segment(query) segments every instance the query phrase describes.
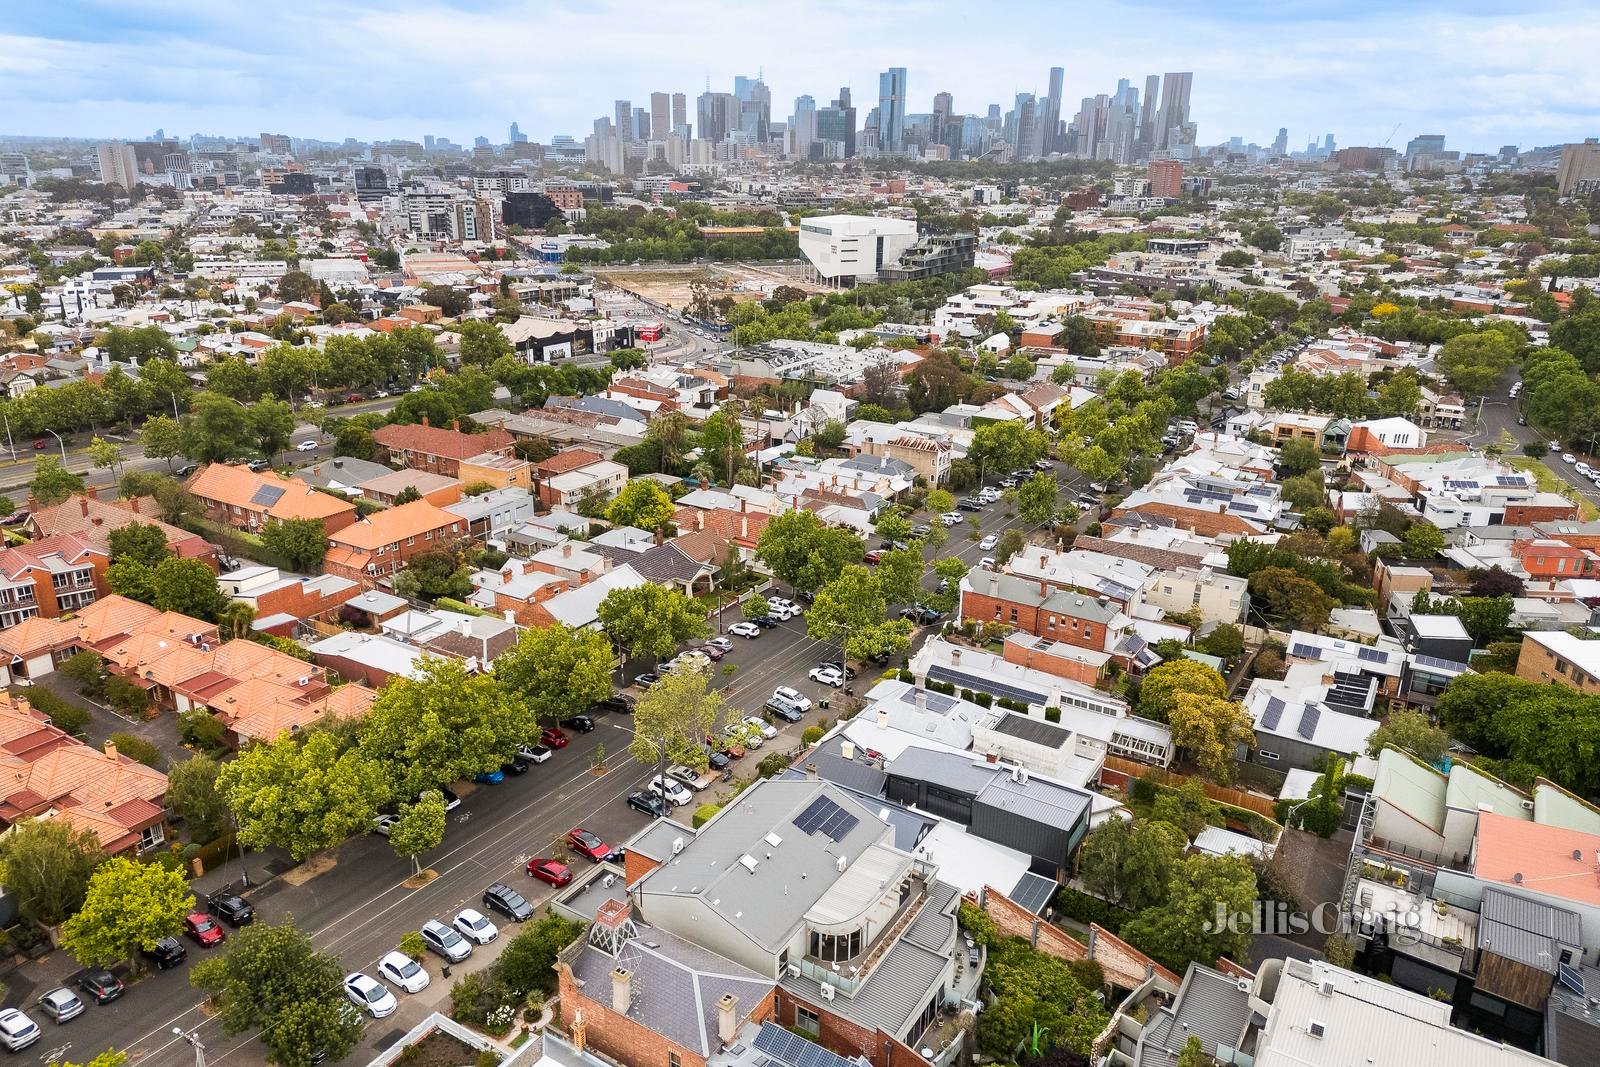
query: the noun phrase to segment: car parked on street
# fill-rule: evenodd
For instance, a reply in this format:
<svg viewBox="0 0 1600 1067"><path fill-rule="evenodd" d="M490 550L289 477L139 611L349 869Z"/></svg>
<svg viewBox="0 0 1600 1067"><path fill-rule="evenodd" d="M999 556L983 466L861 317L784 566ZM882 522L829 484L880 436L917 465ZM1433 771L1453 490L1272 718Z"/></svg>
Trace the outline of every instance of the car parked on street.
<svg viewBox="0 0 1600 1067"><path fill-rule="evenodd" d="M627 801L629 807L654 818L665 818L671 814L672 806L665 798L658 794L639 790L629 794Z"/></svg>
<svg viewBox="0 0 1600 1067"><path fill-rule="evenodd" d="M380 961L377 968L381 977L386 981L409 993L415 994L426 988L430 982L430 976L418 961L397 950L393 950L386 954Z"/></svg>
<svg viewBox="0 0 1600 1067"><path fill-rule="evenodd" d="M482 898L483 905L487 908L517 922L525 921L533 915L533 909L526 899L517 891L499 882L487 886Z"/></svg>
<svg viewBox="0 0 1600 1067"><path fill-rule="evenodd" d="M552 749L558 749L566 747L570 742L568 736L558 727L546 727L541 731L540 744Z"/></svg>
<svg viewBox="0 0 1600 1067"><path fill-rule="evenodd" d="M758 733L763 737L770 740L778 735L778 729L760 716L748 715L741 720L744 725L752 731Z"/></svg>
<svg viewBox="0 0 1600 1067"><path fill-rule="evenodd" d="M86 1006L78 996L64 987L58 987L48 991L40 997L38 1005L41 1012L58 1024L63 1024L80 1015L86 1010Z"/></svg>
<svg viewBox="0 0 1600 1067"><path fill-rule="evenodd" d="M998 536L991 534L985 536L978 542L978 546L981 551L989 551L995 549L999 542Z"/></svg>
<svg viewBox="0 0 1600 1067"><path fill-rule="evenodd" d="M542 763L550 759L552 755L551 749L543 745L530 745L525 744L517 746L516 757L532 764Z"/></svg>
<svg viewBox="0 0 1600 1067"><path fill-rule="evenodd" d="M78 979L78 988L88 994L97 1004L102 1005L112 1002L121 996L125 990L124 983L109 971L102 968L91 968L83 973Z"/></svg>
<svg viewBox="0 0 1600 1067"><path fill-rule="evenodd" d="M153 964L157 970L165 970L182 964L187 959L187 949L178 938L169 936L157 939L150 948L141 948L141 956Z"/></svg>
<svg viewBox="0 0 1600 1067"><path fill-rule="evenodd" d="M454 929L436 920L430 920L422 925L420 932L423 941L427 948L451 963L459 962L471 955L472 945Z"/></svg>
<svg viewBox="0 0 1600 1067"><path fill-rule="evenodd" d="M237 894L222 894L210 898L206 909L232 927L238 928L253 923L255 916L253 906Z"/></svg>
<svg viewBox="0 0 1600 1067"><path fill-rule="evenodd" d="M647 784L647 789L659 793L675 806L687 806L694 802L693 792L682 783L661 773L652 777Z"/></svg>
<svg viewBox="0 0 1600 1067"><path fill-rule="evenodd" d="M835 688L841 688L845 683L844 676L832 665L813 667L808 673L808 679Z"/></svg>
<svg viewBox="0 0 1600 1067"><path fill-rule="evenodd" d="M184 934L203 947L211 947L222 944L226 939L226 934L222 927L209 915L202 912L192 912L184 918Z"/></svg>
<svg viewBox="0 0 1600 1067"><path fill-rule="evenodd" d="M483 945L494 941L499 935L498 927L477 909L465 908L456 915L452 922L453 927L465 938L474 944Z"/></svg>
<svg viewBox="0 0 1600 1067"><path fill-rule="evenodd" d="M760 636L762 631L761 627L752 622L744 621L730 626L728 632L732 635L741 637L747 640L751 640Z"/></svg>
<svg viewBox="0 0 1600 1067"><path fill-rule="evenodd" d="M595 863L603 862L611 850L600 837L581 827L572 829L567 836L567 842L572 849Z"/></svg>
<svg viewBox="0 0 1600 1067"><path fill-rule="evenodd" d="M561 719L559 723L560 727L573 730L579 733L589 733L595 729L595 724L592 718L586 714L578 714Z"/></svg>
<svg viewBox="0 0 1600 1067"><path fill-rule="evenodd" d="M42 1032L36 1023L23 1012L15 1008L0 1009L0 1042L8 1051L16 1052L28 1047L38 1041Z"/></svg>
<svg viewBox="0 0 1600 1067"><path fill-rule="evenodd" d="M391 991L369 975L362 972L353 972L345 977L343 984L349 1001L373 1019L380 1019L391 1015L398 1008L398 1002Z"/></svg>
<svg viewBox="0 0 1600 1067"><path fill-rule="evenodd" d="M785 686L777 686L774 691L774 697L783 699L797 707L802 711L809 711L813 703L810 699L791 687Z"/></svg>
<svg viewBox="0 0 1600 1067"><path fill-rule="evenodd" d="M764 707L775 715L792 724L802 720L805 709L801 708L787 700L775 695L767 701Z"/></svg>
<svg viewBox="0 0 1600 1067"><path fill-rule="evenodd" d="M570 868L556 860L546 857L535 857L529 860L526 868L529 875L558 888L569 884L573 877Z"/></svg>

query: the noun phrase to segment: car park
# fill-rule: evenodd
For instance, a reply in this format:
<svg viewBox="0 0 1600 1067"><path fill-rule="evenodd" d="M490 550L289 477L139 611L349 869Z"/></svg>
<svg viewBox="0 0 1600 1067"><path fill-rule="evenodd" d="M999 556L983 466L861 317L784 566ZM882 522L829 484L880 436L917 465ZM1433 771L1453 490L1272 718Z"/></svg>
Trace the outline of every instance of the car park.
<svg viewBox="0 0 1600 1067"><path fill-rule="evenodd" d="M785 686L777 686L774 691L774 696L787 701L804 711L810 710L812 703L810 699L791 687Z"/></svg>
<svg viewBox="0 0 1600 1067"><path fill-rule="evenodd" d="M377 968L381 977L386 981L409 993L416 994L429 985L430 978L426 970L415 960L396 949L386 954L380 961Z"/></svg>
<svg viewBox="0 0 1600 1067"><path fill-rule="evenodd" d="M648 789L660 794L675 806L686 806L693 803L693 794L684 784L674 779L662 774L651 777L647 785Z"/></svg>
<svg viewBox="0 0 1600 1067"><path fill-rule="evenodd" d="M454 929L436 920L428 920L420 929L421 938L429 950L452 963L460 962L471 955L472 945Z"/></svg>
<svg viewBox="0 0 1600 1067"><path fill-rule="evenodd" d="M80 1015L86 1010L86 1006L78 996L64 987L58 987L48 991L42 995L38 1003L41 1013L58 1024L63 1024Z"/></svg>
<svg viewBox="0 0 1600 1067"><path fill-rule="evenodd" d="M533 908L519 892L501 883L495 883L487 887L481 901L485 907L517 922L522 922L532 916Z"/></svg>
<svg viewBox="0 0 1600 1067"><path fill-rule="evenodd" d="M39 1040L42 1032L36 1023L18 1008L7 1008L0 1011L0 1042L8 1051L15 1052L30 1046Z"/></svg>
<svg viewBox="0 0 1600 1067"><path fill-rule="evenodd" d="M568 845L576 852L596 863L602 862L611 851L601 838L581 827L572 829L567 836Z"/></svg>
<svg viewBox="0 0 1600 1067"><path fill-rule="evenodd" d="M836 688L842 687L846 683L842 673L832 666L818 666L808 671L808 678L821 684Z"/></svg>
<svg viewBox="0 0 1600 1067"><path fill-rule="evenodd" d="M193 912L186 916L183 923L185 935L203 947L211 947L222 944L226 939L226 934L222 927L209 915L202 912Z"/></svg>
<svg viewBox="0 0 1600 1067"><path fill-rule="evenodd" d="M730 626L728 632L733 635L749 640L759 637L762 631L756 623L745 621Z"/></svg>
<svg viewBox="0 0 1600 1067"><path fill-rule="evenodd" d="M223 894L211 898L206 909L232 927L238 928L252 923L255 917L253 906L236 894Z"/></svg>
<svg viewBox="0 0 1600 1067"><path fill-rule="evenodd" d="M671 814L672 805L661 795L640 790L629 794L627 801L629 807L654 818L664 818Z"/></svg>
<svg viewBox="0 0 1600 1067"><path fill-rule="evenodd" d="M77 984L80 990L86 993L98 1004L103 1005L115 1000L122 995L125 990L124 983L109 971L102 968L91 968L79 976Z"/></svg>
<svg viewBox="0 0 1600 1067"><path fill-rule="evenodd" d="M991 534L986 536L977 543L980 550L986 551L993 550L998 544L999 540L996 535Z"/></svg>
<svg viewBox="0 0 1600 1067"><path fill-rule="evenodd" d="M187 949L178 938L169 936L157 939L150 948L141 948L141 956L152 963L160 971L181 965L187 959Z"/></svg>
<svg viewBox="0 0 1600 1067"><path fill-rule="evenodd" d="M393 1013L398 1007L398 1002L391 991L369 975L362 972L353 972L345 977L343 984L348 998L352 1004L374 1019L384 1018Z"/></svg>
<svg viewBox="0 0 1600 1067"><path fill-rule="evenodd" d="M528 861L526 868L528 874L537 879L558 888L569 884L573 877L570 868L555 859L544 857L534 857Z"/></svg>
<svg viewBox="0 0 1600 1067"><path fill-rule="evenodd" d="M487 944L495 940L500 933L493 922L476 909L467 908L460 911L452 921L452 925L464 938L477 945Z"/></svg>

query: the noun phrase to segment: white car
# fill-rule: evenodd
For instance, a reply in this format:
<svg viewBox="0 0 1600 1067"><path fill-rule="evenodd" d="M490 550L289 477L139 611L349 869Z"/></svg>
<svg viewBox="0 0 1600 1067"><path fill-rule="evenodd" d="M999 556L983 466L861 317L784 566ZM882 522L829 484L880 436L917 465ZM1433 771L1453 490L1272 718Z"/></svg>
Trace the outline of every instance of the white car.
<svg viewBox="0 0 1600 1067"><path fill-rule="evenodd" d="M729 627L728 633L750 640L759 637L761 633L761 627L751 622L740 622Z"/></svg>
<svg viewBox="0 0 1600 1067"><path fill-rule="evenodd" d="M740 719L726 725L722 731L723 736L731 742L738 743L751 750L762 747L765 741L765 736L762 731L751 728L744 720Z"/></svg>
<svg viewBox="0 0 1600 1067"><path fill-rule="evenodd" d="M788 609L793 612L799 610L795 602L783 597L768 597L767 600L769 607L774 608L782 607Z"/></svg>
<svg viewBox="0 0 1600 1067"><path fill-rule="evenodd" d="M984 557L978 562L981 569L994 569L995 561L993 557Z"/></svg>
<svg viewBox="0 0 1600 1067"><path fill-rule="evenodd" d="M961 523L964 517L958 512L953 511L941 514L940 519L941 523L948 528Z"/></svg>
<svg viewBox="0 0 1600 1067"><path fill-rule="evenodd" d="M397 814L381 814L374 817L374 830L379 834L386 837L390 835L395 824L401 820Z"/></svg>
<svg viewBox="0 0 1600 1067"><path fill-rule="evenodd" d="M518 746L516 753L518 757L529 763L541 763L551 759L552 753L548 747L541 745L531 745L523 744Z"/></svg>
<svg viewBox="0 0 1600 1067"><path fill-rule="evenodd" d="M1576 464L1576 457L1570 452L1568 453L1563 453L1562 458L1563 461L1569 464Z"/></svg>
<svg viewBox="0 0 1600 1067"><path fill-rule="evenodd" d="M453 921L454 928L466 939L478 945L488 944L497 938L499 931L495 924L481 913L471 908L467 908L458 913Z"/></svg>
<svg viewBox="0 0 1600 1067"><path fill-rule="evenodd" d="M751 715L745 717L740 721L753 733L757 733L764 738L769 739L775 738L778 734L778 729L770 723L758 716Z"/></svg>
<svg viewBox="0 0 1600 1067"><path fill-rule="evenodd" d="M774 698L787 702L802 712L810 710L812 706L812 701L796 690L787 686L777 686L773 694Z"/></svg>
<svg viewBox="0 0 1600 1067"><path fill-rule="evenodd" d="M833 666L819 666L811 669L808 673L808 677L813 681L836 688L843 687L845 679L841 672Z"/></svg>
<svg viewBox="0 0 1600 1067"><path fill-rule="evenodd" d="M795 617L799 613L793 606L786 604L781 604L773 602L769 602L769 615L773 618L783 621L787 621Z"/></svg>
<svg viewBox="0 0 1600 1067"><path fill-rule="evenodd" d="M650 790L659 793L675 806L685 806L693 803L693 793L681 783L674 779L662 775L652 776L647 786Z"/></svg>
<svg viewBox="0 0 1600 1067"><path fill-rule="evenodd" d="M318 442L312 438L298 443L295 447L298 452L308 452L315 451L318 447Z"/></svg>
<svg viewBox="0 0 1600 1067"><path fill-rule="evenodd" d="M391 991L370 976L362 972L353 972L345 977L344 986L348 999L357 1007L374 1019L384 1018L394 1013L398 1006L397 1000Z"/></svg>
<svg viewBox="0 0 1600 1067"><path fill-rule="evenodd" d="M377 968L383 979L409 993L415 994L428 987L430 978L426 970L415 960L400 951L396 950L388 953L380 961Z"/></svg>
<svg viewBox="0 0 1600 1067"><path fill-rule="evenodd" d="M993 550L998 544L998 537L992 534L984 537L978 544L979 549L985 551Z"/></svg>
<svg viewBox="0 0 1600 1067"><path fill-rule="evenodd" d="M8 1051L15 1052L27 1047L38 1041L41 1035L41 1030L25 1013L15 1008L0 1009L0 1042Z"/></svg>

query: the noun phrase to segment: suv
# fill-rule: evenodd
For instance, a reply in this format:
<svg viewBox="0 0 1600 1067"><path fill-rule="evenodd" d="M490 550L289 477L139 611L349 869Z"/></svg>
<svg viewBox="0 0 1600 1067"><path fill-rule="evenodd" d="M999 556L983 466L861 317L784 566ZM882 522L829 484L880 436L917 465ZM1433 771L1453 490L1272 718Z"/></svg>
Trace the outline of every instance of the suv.
<svg viewBox="0 0 1600 1067"><path fill-rule="evenodd" d="M454 929L436 920L430 920L421 927L420 935L427 948L453 964L465 959L472 953L472 945Z"/></svg>
<svg viewBox="0 0 1600 1067"><path fill-rule="evenodd" d="M0 1009L0 1042L8 1051L15 1052L34 1044L41 1037L41 1029L25 1013L15 1008Z"/></svg>
<svg viewBox="0 0 1600 1067"><path fill-rule="evenodd" d="M525 921L532 916L533 910L525 898L517 891L501 883L495 883L486 888L482 898L484 906L517 922Z"/></svg>
<svg viewBox="0 0 1600 1067"><path fill-rule="evenodd" d="M253 908L246 900L236 894L226 894L212 897L208 904L208 910L228 924L236 928L252 923L255 916Z"/></svg>
<svg viewBox="0 0 1600 1067"><path fill-rule="evenodd" d="M186 947L175 937L160 937L151 948L141 949L141 955L159 970L163 970L178 966L186 960L187 952Z"/></svg>
<svg viewBox="0 0 1600 1067"><path fill-rule="evenodd" d="M764 707L775 715L790 723L796 723L802 721L804 711L787 700L775 695L767 701Z"/></svg>

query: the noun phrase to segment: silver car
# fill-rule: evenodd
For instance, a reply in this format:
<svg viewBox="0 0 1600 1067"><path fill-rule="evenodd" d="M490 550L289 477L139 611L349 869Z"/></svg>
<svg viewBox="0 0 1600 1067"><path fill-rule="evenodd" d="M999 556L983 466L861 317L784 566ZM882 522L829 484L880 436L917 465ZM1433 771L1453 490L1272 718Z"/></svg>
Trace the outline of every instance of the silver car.
<svg viewBox="0 0 1600 1067"><path fill-rule="evenodd" d="M420 931L421 937L427 948L452 963L460 962L472 953L472 945L454 929L436 920L430 920L422 926Z"/></svg>
<svg viewBox="0 0 1600 1067"><path fill-rule="evenodd" d="M38 1041L41 1035L41 1030L25 1013L15 1008L0 1009L0 1042L8 1051L15 1052L27 1047Z"/></svg>
<svg viewBox="0 0 1600 1067"><path fill-rule="evenodd" d="M42 1012L59 1024L63 1024L85 1012L85 1004L75 993L64 987L58 987L47 992L40 998L38 1006Z"/></svg>

